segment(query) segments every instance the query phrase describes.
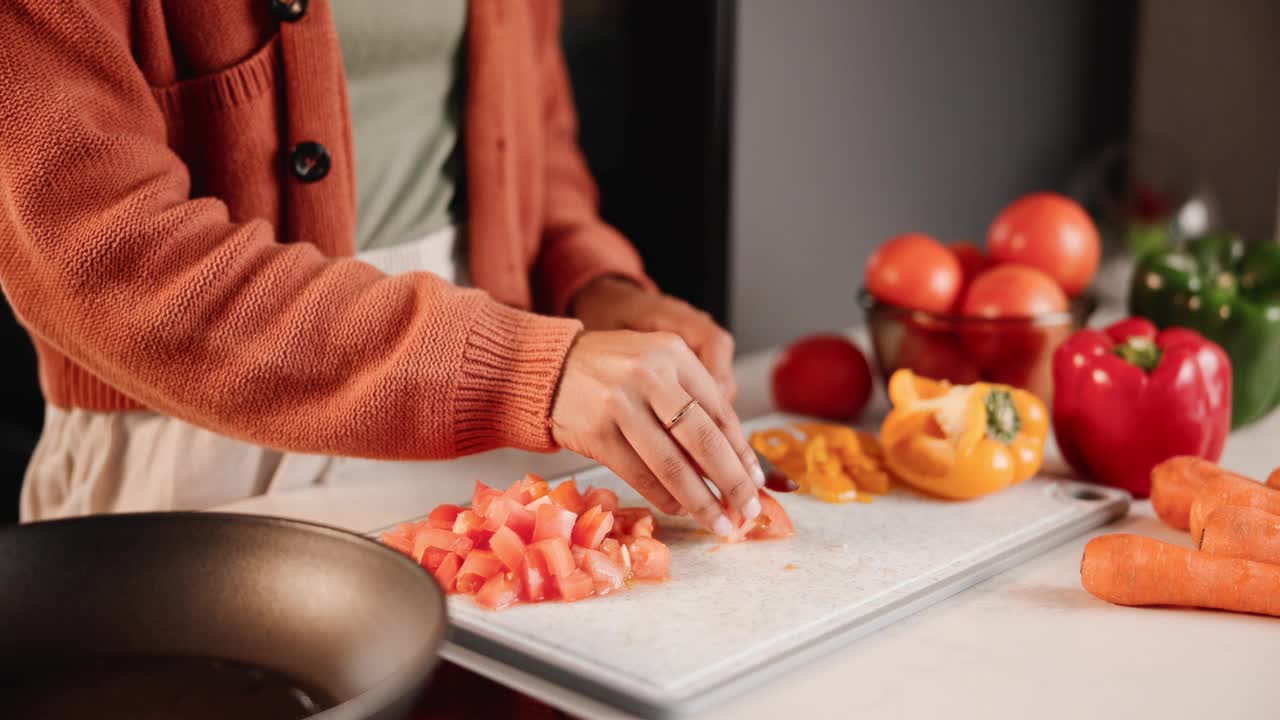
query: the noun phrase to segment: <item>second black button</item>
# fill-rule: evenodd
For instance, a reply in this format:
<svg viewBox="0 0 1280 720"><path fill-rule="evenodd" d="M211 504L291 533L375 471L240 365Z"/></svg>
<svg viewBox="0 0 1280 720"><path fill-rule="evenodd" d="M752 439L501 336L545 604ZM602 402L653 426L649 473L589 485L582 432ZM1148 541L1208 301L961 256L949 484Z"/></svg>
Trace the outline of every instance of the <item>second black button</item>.
<svg viewBox="0 0 1280 720"><path fill-rule="evenodd" d="M295 22L301 19L306 13L308 4L308 0L270 0L270 7L273 17L282 22Z"/></svg>
<svg viewBox="0 0 1280 720"><path fill-rule="evenodd" d="M295 146L290 153L289 165L292 172L298 179L304 182L315 182L325 177L329 172L331 165L331 158L329 153L323 145L312 141L306 141Z"/></svg>

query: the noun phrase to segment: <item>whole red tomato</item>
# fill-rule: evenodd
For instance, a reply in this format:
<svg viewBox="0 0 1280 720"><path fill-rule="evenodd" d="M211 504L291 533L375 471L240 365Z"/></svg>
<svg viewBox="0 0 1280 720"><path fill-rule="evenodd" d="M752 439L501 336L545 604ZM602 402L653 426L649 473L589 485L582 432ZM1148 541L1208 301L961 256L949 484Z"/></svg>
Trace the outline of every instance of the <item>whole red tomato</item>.
<svg viewBox="0 0 1280 720"><path fill-rule="evenodd" d="M772 375L772 388L775 405L781 410L831 419L853 419L861 412L869 399L872 381L869 366L861 351L845 337L836 335L815 335L800 339L787 348L775 366Z"/></svg>
<svg viewBox="0 0 1280 720"><path fill-rule="evenodd" d="M879 300L898 306L938 313L946 313L951 311L960 293L962 280L962 270L959 260L946 246L925 234L911 233L892 238L881 245L869 259L865 272L865 284L869 292Z"/></svg>
<svg viewBox="0 0 1280 720"><path fill-rule="evenodd" d="M997 265L982 273L971 283L965 295L962 309L965 315L983 317L1028 317L1067 310L1068 300L1061 287L1047 274L1033 267L1015 264Z"/></svg>
<svg viewBox="0 0 1280 720"><path fill-rule="evenodd" d="M978 245L969 241L957 241L950 244L950 249L961 265L963 281L966 284L970 282L979 274L989 268L993 264L991 260Z"/></svg>
<svg viewBox="0 0 1280 720"><path fill-rule="evenodd" d="M1098 230L1086 211L1072 199L1053 193L1035 193L1020 198L1002 210L996 217L988 232L987 245L990 256L1000 263L1017 263L1038 268L1053 278L1068 295L1077 295L1089 285L1098 267L1100 256L1100 243Z"/></svg>
<svg viewBox="0 0 1280 720"><path fill-rule="evenodd" d="M958 295L952 312L956 314L962 314L962 308L964 293L970 283L980 274L993 265L992 259L975 243L967 241L957 241L950 244L950 249L961 265L962 273L961 291Z"/></svg>
<svg viewBox="0 0 1280 720"><path fill-rule="evenodd" d="M962 309L966 316L989 318L1025 318L1067 310L1068 301L1062 290L1053 279L1037 269L1019 265L1000 265L986 271L977 277L967 290ZM1049 346L1044 327L1030 323L971 322L967 324L963 333L967 355L983 370L984 376L1024 387L1030 386L1029 380L1016 381L1013 376L1032 373Z"/></svg>

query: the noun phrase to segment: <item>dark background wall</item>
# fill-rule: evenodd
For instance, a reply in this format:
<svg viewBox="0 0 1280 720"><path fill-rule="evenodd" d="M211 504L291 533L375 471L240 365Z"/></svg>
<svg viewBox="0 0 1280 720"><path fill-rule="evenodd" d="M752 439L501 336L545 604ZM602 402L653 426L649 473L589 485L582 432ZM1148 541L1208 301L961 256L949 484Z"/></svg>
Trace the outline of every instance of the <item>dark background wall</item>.
<svg viewBox="0 0 1280 720"><path fill-rule="evenodd" d="M631 238L645 259L650 274L667 291L691 301L724 321L727 316L727 231L731 69L736 1L704 0L683 3L630 0L564 0L563 40L581 122L580 140L602 192L602 215Z"/></svg>

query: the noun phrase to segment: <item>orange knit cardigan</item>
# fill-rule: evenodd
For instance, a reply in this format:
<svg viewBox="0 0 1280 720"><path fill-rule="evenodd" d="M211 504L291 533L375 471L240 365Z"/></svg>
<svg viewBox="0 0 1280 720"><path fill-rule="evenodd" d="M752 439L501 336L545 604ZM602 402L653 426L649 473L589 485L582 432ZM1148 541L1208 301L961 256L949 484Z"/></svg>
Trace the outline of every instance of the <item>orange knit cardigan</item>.
<svg viewBox="0 0 1280 720"><path fill-rule="evenodd" d="M532 314L530 307L562 315L576 292L594 278L612 273L652 287L632 246L597 217L594 185L576 143L576 121L558 38L559 3L539 0L469 0L465 137L470 271L477 290L460 290L425 272L392 277L352 258L355 209L350 123L339 47L327 0L8 0L0 4L0 284L39 352L41 389L54 406L109 410L150 408L234 437L285 450L382 458L442 458L503 446L550 450L547 415L564 358L581 325L575 320ZM293 151L305 143L319 143L329 152L330 172L308 183L288 167Z"/></svg>

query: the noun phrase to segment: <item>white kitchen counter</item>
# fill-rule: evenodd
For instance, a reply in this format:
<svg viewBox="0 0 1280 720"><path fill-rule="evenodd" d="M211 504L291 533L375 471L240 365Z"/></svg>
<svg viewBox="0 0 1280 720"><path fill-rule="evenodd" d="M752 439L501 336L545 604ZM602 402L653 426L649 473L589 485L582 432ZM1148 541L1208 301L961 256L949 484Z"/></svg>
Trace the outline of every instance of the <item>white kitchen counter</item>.
<svg viewBox="0 0 1280 720"><path fill-rule="evenodd" d="M1233 719L1280 717L1280 687L1273 678L1280 661L1280 620L1208 611L1122 608L1096 600L1079 586L1079 565L1083 546L1089 536L1081 537L769 683L700 717L729 719L982 717L986 720L1093 718L1160 718ZM551 477L587 466L585 459L571 454L543 455L503 451L442 463L345 463L336 486L254 498L218 509L308 519L364 532L424 513L436 504L468 497L475 478L501 484L531 470ZM1280 417L1280 413L1230 436L1222 465L1254 477L1265 477L1280 461ZM491 664L464 651L451 650L449 658L577 715L603 718L606 710L562 689ZM742 358L738 364L740 416L747 419L770 411L767 375L775 354L767 351ZM1186 545L1187 537L1160 524L1147 502L1138 502L1127 518L1097 532L1135 532ZM1053 447L1045 458L1048 473L1066 472ZM865 417L875 420L886 406L880 389Z"/></svg>

